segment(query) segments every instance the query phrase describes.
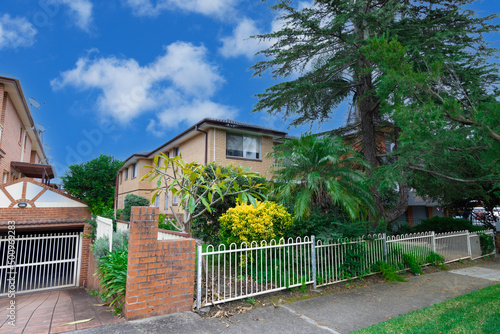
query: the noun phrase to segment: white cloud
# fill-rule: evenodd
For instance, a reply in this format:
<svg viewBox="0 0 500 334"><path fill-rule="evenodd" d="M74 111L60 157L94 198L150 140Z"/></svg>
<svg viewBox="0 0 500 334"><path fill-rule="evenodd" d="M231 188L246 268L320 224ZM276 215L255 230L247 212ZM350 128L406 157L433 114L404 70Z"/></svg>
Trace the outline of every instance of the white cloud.
<svg viewBox="0 0 500 334"><path fill-rule="evenodd" d="M179 9L187 11L220 18L227 18L229 14L234 13L234 5L239 0L124 0L125 4L131 8L134 14L141 16L158 16L162 11L171 10L179 10Z"/></svg>
<svg viewBox="0 0 500 334"><path fill-rule="evenodd" d="M254 38L249 38L251 36L263 33L258 29L255 21L248 18L243 18L234 29L232 35L221 39L223 45L219 50L222 55L227 58L232 57L244 56L250 59L252 59L257 52L270 46L269 41L260 41Z"/></svg>
<svg viewBox="0 0 500 334"><path fill-rule="evenodd" d="M92 16L93 3L89 0L50 0L51 4L62 5L67 6L69 10L71 15L74 19L74 22L76 26L85 31L88 32L93 19Z"/></svg>
<svg viewBox="0 0 500 334"><path fill-rule="evenodd" d="M158 114L158 120L150 124L151 129L175 127L182 121L193 122L205 117L223 117L233 111L230 107L215 103L209 100L224 81L219 74L216 66L210 64L206 58L206 48L183 42L176 42L166 47L164 53L151 63L142 67L135 59L121 59L113 56L90 59L88 56L78 59L74 68L61 73L59 77L50 81L54 91L70 86L85 90L96 89L100 92L97 99L97 107L104 116L110 116L124 125L141 114L154 110L161 110Z"/></svg>
<svg viewBox="0 0 500 334"><path fill-rule="evenodd" d="M21 47L28 47L32 46L35 42L35 35L37 34L37 30L34 27L26 18L20 17L11 18L9 14L5 14L0 17L0 50L10 48L15 49Z"/></svg>
<svg viewBox="0 0 500 334"><path fill-rule="evenodd" d="M164 136L163 129L174 127L180 122L184 122L191 125L199 121L204 118L229 118L234 119L237 114L237 110L231 107L216 103L209 100L201 100L195 99L184 104L173 105L161 111L158 115L158 120L150 120L147 130L157 136Z"/></svg>
<svg viewBox="0 0 500 334"><path fill-rule="evenodd" d="M243 56L252 60L256 53L272 46L274 42L273 40L260 40L256 38L250 38L250 36L259 35L281 30L286 25L285 21L279 19L282 13L277 12L270 24L270 30L265 30L260 28L261 24L252 19L245 17L241 19L233 30L232 35L220 38L223 46L219 48L219 52L226 58ZM298 5L298 10L302 10L308 8L312 8L315 6L313 2L307 2L301 1Z"/></svg>
<svg viewBox="0 0 500 334"><path fill-rule="evenodd" d="M275 17L271 23L270 29L269 31L265 31L258 27L258 23L252 19L246 17L241 19L237 25L233 30L232 35L221 38L222 45L219 49L219 51L225 58L244 56L252 60L256 53L270 47L275 42L272 40L260 40L256 38L250 38L250 36L258 35L280 30L285 23Z"/></svg>

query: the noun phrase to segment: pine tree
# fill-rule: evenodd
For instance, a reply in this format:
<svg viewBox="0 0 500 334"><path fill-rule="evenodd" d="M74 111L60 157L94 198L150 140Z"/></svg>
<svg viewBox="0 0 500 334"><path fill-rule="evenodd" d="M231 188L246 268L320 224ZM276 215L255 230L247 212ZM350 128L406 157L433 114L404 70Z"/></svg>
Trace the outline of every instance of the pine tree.
<svg viewBox="0 0 500 334"><path fill-rule="evenodd" d="M259 76L270 69L275 78L290 78L271 87L256 96L260 99L253 110L258 111L264 110L274 115L283 115L285 119L293 118L291 126L328 119L333 109L346 100L351 102L352 109L359 121L355 125L361 137L362 151L365 159L375 168L383 162L378 155L375 134L377 125L384 121L392 127L397 149L400 130L383 108L384 99L394 87L381 86L381 80L387 73L367 54L368 46L374 37L385 36L389 39L397 39L407 50L414 69L425 72L429 63L446 62L446 71L453 71L455 79L487 90L488 85L498 81L497 74L487 60L494 52L483 39L484 34L500 28L490 23L494 16L476 17L474 12L461 8L474 0L318 0L310 7L299 10L294 7L292 1L283 0L270 7L282 14L283 27L278 31L254 37L275 42L272 46L260 53L269 59L254 64L254 75ZM392 221L405 212L408 201L408 185L405 181L405 170L398 170L399 175L392 175L399 183L399 197L396 204L390 209L384 208L383 197L374 182L373 190L380 218ZM380 89L385 90L383 96L379 94ZM444 74L443 79L451 77ZM440 82L446 86L449 82Z"/></svg>

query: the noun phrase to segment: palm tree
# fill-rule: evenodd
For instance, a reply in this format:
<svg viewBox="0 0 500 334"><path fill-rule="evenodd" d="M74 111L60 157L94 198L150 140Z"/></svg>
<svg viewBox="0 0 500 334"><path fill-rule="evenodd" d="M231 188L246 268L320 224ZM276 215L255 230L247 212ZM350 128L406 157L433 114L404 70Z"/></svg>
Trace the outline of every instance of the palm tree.
<svg viewBox="0 0 500 334"><path fill-rule="evenodd" d="M362 157L349 146L343 145L341 137L325 136L319 136L307 134L298 138L290 139L275 147L274 152L269 155L274 158L273 175L273 194L280 203L293 203L295 217L307 217L312 206L316 205L324 209L333 204L338 206L345 210L353 220L365 217L369 213L375 216L374 200L367 184L367 179L364 172L370 166Z"/></svg>

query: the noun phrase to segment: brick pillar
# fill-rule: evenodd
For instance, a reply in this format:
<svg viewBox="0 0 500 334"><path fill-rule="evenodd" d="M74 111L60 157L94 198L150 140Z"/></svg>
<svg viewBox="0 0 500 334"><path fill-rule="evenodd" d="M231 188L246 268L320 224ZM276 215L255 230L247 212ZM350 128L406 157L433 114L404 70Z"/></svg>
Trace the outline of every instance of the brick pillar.
<svg viewBox="0 0 500 334"><path fill-rule="evenodd" d="M195 278L195 254L196 248L194 239L158 240L158 208L146 207L132 207L129 235L129 245L127 275L127 286L124 307L124 313L127 320L135 319L190 310L193 302Z"/></svg>
<svg viewBox="0 0 500 334"><path fill-rule="evenodd" d="M433 211L432 207L428 206L426 206L426 210L427 218L432 218L433 216Z"/></svg>
<svg viewBox="0 0 500 334"><path fill-rule="evenodd" d="M90 249L91 240L89 236L91 226L87 223L85 223L83 233L82 244L81 265L79 285L82 286L87 283L87 279L89 267L89 262L90 256L94 256L93 255Z"/></svg>
<svg viewBox="0 0 500 334"><path fill-rule="evenodd" d="M408 222L410 227L414 227L414 221L413 212L413 208L412 206L408 206L407 211L407 216Z"/></svg>

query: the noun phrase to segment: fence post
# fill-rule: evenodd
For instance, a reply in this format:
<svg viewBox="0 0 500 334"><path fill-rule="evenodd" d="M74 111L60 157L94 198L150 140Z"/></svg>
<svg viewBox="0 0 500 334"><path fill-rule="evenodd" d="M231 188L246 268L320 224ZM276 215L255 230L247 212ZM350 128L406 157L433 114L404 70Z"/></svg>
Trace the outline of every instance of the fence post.
<svg viewBox="0 0 500 334"><path fill-rule="evenodd" d="M470 233L468 230L467 233L468 231L467 236L467 245L469 258L472 260L471 244L470 241Z"/></svg>
<svg viewBox="0 0 500 334"><path fill-rule="evenodd" d="M434 253L438 253L436 251L436 245L435 232L433 231L431 232L432 240L432 248Z"/></svg>
<svg viewBox="0 0 500 334"><path fill-rule="evenodd" d="M202 257L203 259L202 250L202 245L198 245L197 248L197 309L199 310L201 307L201 292L202 272Z"/></svg>
<svg viewBox="0 0 500 334"><path fill-rule="evenodd" d="M313 285L313 289L316 290L317 286L316 267L316 251L315 246L316 244L314 235L313 234L311 238L312 244L311 248L312 266L312 273Z"/></svg>
<svg viewBox="0 0 500 334"><path fill-rule="evenodd" d="M383 233L383 245L384 257L384 261L387 262L388 262L387 245L387 237L386 233Z"/></svg>

